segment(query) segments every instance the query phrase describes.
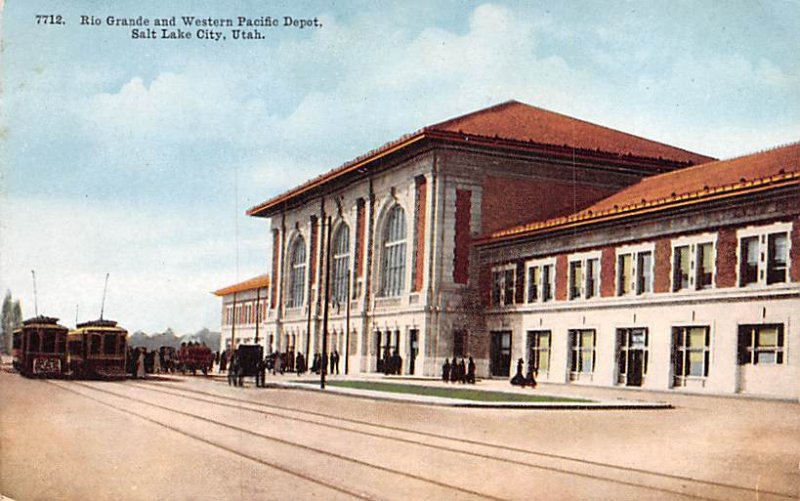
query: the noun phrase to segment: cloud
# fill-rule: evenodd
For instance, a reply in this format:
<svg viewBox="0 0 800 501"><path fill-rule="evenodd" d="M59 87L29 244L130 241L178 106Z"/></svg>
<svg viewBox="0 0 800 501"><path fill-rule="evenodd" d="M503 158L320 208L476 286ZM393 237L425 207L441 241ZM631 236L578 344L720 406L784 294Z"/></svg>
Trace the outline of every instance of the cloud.
<svg viewBox="0 0 800 501"><path fill-rule="evenodd" d="M74 320L75 306L79 305L82 320L98 317L105 273L111 274L106 310L107 317L116 319L129 328L156 331L169 326L188 332L204 327L215 328L219 327L218 300L209 292L236 280L236 240L233 222L201 207L187 207L184 213L164 214L156 208L136 207L106 203L31 198L23 200L10 199L5 202L2 247L2 288L23 299L24 315L33 316L33 300L30 270L36 270L39 286L39 311L60 317L70 325ZM266 271L267 236L265 225L260 225L262 231L247 231L239 241L239 251L245 259L251 254L257 256L264 269L243 270L242 279ZM207 221L206 225L197 225L196 221Z"/></svg>

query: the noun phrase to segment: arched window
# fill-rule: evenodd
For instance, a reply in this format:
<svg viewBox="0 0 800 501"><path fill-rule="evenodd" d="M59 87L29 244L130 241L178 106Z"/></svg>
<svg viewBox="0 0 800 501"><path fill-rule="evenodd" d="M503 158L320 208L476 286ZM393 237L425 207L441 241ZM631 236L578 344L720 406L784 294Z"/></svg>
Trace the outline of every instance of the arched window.
<svg viewBox="0 0 800 501"><path fill-rule="evenodd" d="M341 224L337 230L334 237L333 242L332 256L333 260L331 292L331 299L336 303L342 305L346 305L347 297L349 274L349 227L345 224Z"/></svg>
<svg viewBox="0 0 800 501"><path fill-rule="evenodd" d="M292 246L290 254L289 287L289 294L287 300L287 308L293 308L302 306L304 301L305 283L306 255L304 239L298 235Z"/></svg>
<svg viewBox="0 0 800 501"><path fill-rule="evenodd" d="M399 205L391 209L387 217L383 232L382 245L382 268L381 295L385 297L398 296L402 293L404 289L406 242L406 235L405 212Z"/></svg>

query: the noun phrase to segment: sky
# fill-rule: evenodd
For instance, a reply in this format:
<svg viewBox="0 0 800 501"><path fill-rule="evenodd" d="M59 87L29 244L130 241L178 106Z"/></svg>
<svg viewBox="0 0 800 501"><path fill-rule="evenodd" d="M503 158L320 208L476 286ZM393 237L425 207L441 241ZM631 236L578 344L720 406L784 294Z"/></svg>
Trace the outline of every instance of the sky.
<svg viewBox="0 0 800 501"><path fill-rule="evenodd" d="M246 216L246 209L398 137L433 123L512 99L719 158L737 156L800 140L800 1L579 2L575 1L336 1L318 2L78 1L2 0L0 75L0 288L21 301L24 318L37 312L58 317L66 326L100 317L105 275L110 274L104 314L132 331L192 333L204 327L220 329L220 300L210 292L268 271L272 252L268 221ZM182 16L229 19L270 17L280 25L257 28L263 39L234 39L234 28L182 27ZM108 18L176 19L174 30L192 34L192 39L133 38L132 27L108 25ZM284 26L285 16L318 21L318 27ZM224 40L199 38L198 29L223 32ZM36 271L37 303L30 270Z"/></svg>

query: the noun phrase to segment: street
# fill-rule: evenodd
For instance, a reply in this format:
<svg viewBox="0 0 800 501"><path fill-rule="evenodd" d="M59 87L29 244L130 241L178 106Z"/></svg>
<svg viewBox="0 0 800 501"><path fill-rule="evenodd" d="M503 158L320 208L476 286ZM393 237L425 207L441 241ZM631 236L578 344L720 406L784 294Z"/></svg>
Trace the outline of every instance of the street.
<svg viewBox="0 0 800 501"><path fill-rule="evenodd" d="M467 409L372 400L318 392L276 388L230 387L220 378L174 377L141 381L103 382L25 379L5 368L0 374L0 493L15 500L292 499L788 499L800 497L800 403L552 386L534 391L608 398L622 397L668 401L675 409L622 411L612 410ZM500 381L486 381L484 387L499 386Z"/></svg>

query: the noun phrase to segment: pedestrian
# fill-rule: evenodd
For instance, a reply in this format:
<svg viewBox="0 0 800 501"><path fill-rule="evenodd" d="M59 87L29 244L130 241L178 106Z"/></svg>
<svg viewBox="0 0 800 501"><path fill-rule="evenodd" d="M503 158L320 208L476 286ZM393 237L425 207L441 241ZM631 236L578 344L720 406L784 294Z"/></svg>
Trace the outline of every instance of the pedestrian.
<svg viewBox="0 0 800 501"><path fill-rule="evenodd" d="M522 358L519 358L517 364L516 374L511 378L510 382L512 385L525 386L525 381L524 377L522 373L524 363Z"/></svg>
<svg viewBox="0 0 800 501"><path fill-rule="evenodd" d="M160 354L158 350L153 351L153 374L160 374L161 372L161 365Z"/></svg>
<svg viewBox="0 0 800 501"><path fill-rule="evenodd" d="M298 376L301 376L305 371L305 359L302 353L300 352L299 351L296 357L296 371Z"/></svg>
<svg viewBox="0 0 800 501"><path fill-rule="evenodd" d="M284 373L283 362L283 355L280 353L278 353L275 359L275 366L273 372L273 374L280 373L281 375Z"/></svg>
<svg viewBox="0 0 800 501"><path fill-rule="evenodd" d="M265 387L266 362L263 358L259 357L257 364L256 381L256 387Z"/></svg>
<svg viewBox="0 0 800 501"><path fill-rule="evenodd" d="M136 378L146 378L145 364L145 360L146 356L145 352L146 348L139 348L139 349L136 365Z"/></svg>
<svg viewBox="0 0 800 501"><path fill-rule="evenodd" d="M462 358L459 364L459 381L463 384L467 383L466 365L465 360L466 359Z"/></svg>
<svg viewBox="0 0 800 501"><path fill-rule="evenodd" d="M450 376L450 372L451 368L450 365L449 360L447 357L442 367L442 381L446 383L449 382Z"/></svg>
<svg viewBox="0 0 800 501"><path fill-rule="evenodd" d="M340 358L339 354L337 350L334 350L331 356L331 373L339 374L339 362Z"/></svg>
<svg viewBox="0 0 800 501"><path fill-rule="evenodd" d="M467 383L471 384L475 384L475 372L476 366L472 357L470 355L467 367Z"/></svg>
<svg viewBox="0 0 800 501"><path fill-rule="evenodd" d="M226 372L228 363L228 351L226 350L220 355L220 359L219 372Z"/></svg>
<svg viewBox="0 0 800 501"><path fill-rule="evenodd" d="M231 360L230 367L228 371L227 378L229 386L233 385L234 386L236 385L237 369L237 361L235 355Z"/></svg>

